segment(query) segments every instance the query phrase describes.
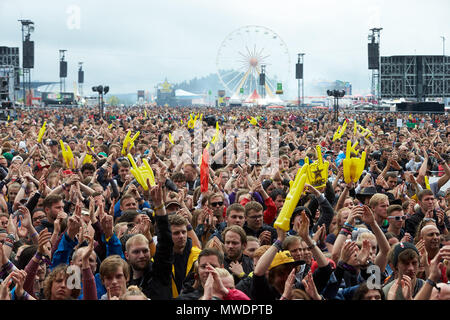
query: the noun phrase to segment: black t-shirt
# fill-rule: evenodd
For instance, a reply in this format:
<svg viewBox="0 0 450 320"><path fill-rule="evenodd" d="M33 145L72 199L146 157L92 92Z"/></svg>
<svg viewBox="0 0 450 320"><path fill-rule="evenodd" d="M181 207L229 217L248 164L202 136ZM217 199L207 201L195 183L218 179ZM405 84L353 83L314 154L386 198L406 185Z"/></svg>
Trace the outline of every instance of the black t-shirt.
<svg viewBox="0 0 450 320"><path fill-rule="evenodd" d="M186 246L183 252L183 254L178 254L174 253L174 262L175 278L175 282L177 289L178 293L179 292L181 291L186 274L186 270L189 257L191 249L192 249L192 240L188 238Z"/></svg>

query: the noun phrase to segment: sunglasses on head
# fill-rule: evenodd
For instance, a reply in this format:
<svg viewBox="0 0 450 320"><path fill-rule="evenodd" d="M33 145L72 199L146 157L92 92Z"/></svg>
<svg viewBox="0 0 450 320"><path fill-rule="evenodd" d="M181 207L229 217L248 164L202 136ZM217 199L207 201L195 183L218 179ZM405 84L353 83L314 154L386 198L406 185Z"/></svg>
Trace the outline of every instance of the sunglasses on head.
<svg viewBox="0 0 450 320"><path fill-rule="evenodd" d="M221 206L223 205L223 201L221 202L212 202L211 205L212 207L216 207Z"/></svg>
<svg viewBox="0 0 450 320"><path fill-rule="evenodd" d="M406 220L407 216L405 215L401 216L388 216L388 219L394 219L396 221Z"/></svg>
<svg viewBox="0 0 450 320"><path fill-rule="evenodd" d="M437 221L433 218L423 218L423 221L427 222L430 221L435 222Z"/></svg>

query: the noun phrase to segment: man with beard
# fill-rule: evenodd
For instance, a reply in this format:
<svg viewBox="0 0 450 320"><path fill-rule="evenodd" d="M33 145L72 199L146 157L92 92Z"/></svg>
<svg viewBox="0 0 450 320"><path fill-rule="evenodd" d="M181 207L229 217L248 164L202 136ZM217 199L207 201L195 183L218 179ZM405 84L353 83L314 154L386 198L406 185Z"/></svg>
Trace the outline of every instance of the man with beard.
<svg viewBox="0 0 450 320"><path fill-rule="evenodd" d="M227 227L223 232L221 237L224 239L225 257L225 268L233 274L235 285L242 279L248 276L253 270L253 263L252 259L243 253L246 247L247 243L247 237L245 232L243 228L237 225Z"/></svg>
<svg viewBox="0 0 450 320"><path fill-rule="evenodd" d="M42 220L40 226L36 227L36 231L39 233L41 231L46 227L49 232L53 233L54 227L54 223L58 216L58 214L64 214L64 205L62 197L59 195L48 195L44 200L43 204L43 208L46 215L46 219Z"/></svg>
<svg viewBox="0 0 450 320"><path fill-rule="evenodd" d="M178 214L172 214L169 219L170 228L172 236L174 259L172 267L172 294L173 298L177 298L184 285L185 280L191 283L192 277L193 266L201 250L198 246L198 241L193 242L191 238L196 235L192 227L184 217Z"/></svg>
<svg viewBox="0 0 450 320"><path fill-rule="evenodd" d="M170 285L171 281L171 271L173 260L173 244L169 226L168 218L164 207L164 203L162 199L162 192L161 185L157 185L151 189L151 194L155 207L155 215L157 240L156 251L152 262L150 254L149 241L143 234L138 234L127 240L126 247L125 256L131 268L130 279L128 285L135 285L139 286L146 296L153 300L168 300L172 298L172 294Z"/></svg>

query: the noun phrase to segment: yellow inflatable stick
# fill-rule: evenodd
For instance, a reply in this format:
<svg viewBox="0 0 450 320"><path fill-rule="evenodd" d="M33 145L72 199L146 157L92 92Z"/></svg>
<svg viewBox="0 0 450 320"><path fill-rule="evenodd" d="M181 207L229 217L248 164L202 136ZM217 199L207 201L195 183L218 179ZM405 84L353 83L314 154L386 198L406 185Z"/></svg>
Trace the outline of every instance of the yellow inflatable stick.
<svg viewBox="0 0 450 320"><path fill-rule="evenodd" d="M426 189L431 190L429 182L429 180L428 176L424 176L424 178Z"/></svg>
<svg viewBox="0 0 450 320"><path fill-rule="evenodd" d="M333 140L331 141L334 141L341 138L345 131L347 127L348 123L346 120L345 120L342 126L339 126L333 137Z"/></svg>
<svg viewBox="0 0 450 320"><path fill-rule="evenodd" d="M145 109L144 112L144 119L147 119L147 113Z"/></svg>
<svg viewBox="0 0 450 320"><path fill-rule="evenodd" d="M216 122L216 132L211 141L212 145L213 143L214 145L217 140L219 136L220 132L220 128L218 122Z"/></svg>
<svg viewBox="0 0 450 320"><path fill-rule="evenodd" d="M113 125L112 122L108 127L108 129L111 129Z"/></svg>
<svg viewBox="0 0 450 320"><path fill-rule="evenodd" d="M131 170L130 171L136 180L143 188L146 192L149 188L147 184L147 179L149 180L150 186L154 186L156 185L153 171L148 163L147 159L143 159L143 165L139 167L138 168L131 154L128 154L127 156L132 166Z"/></svg>
<svg viewBox="0 0 450 320"><path fill-rule="evenodd" d="M365 128L360 125L358 125L358 127L361 131L361 134L367 138L371 136L372 134L372 132L368 129Z"/></svg>
<svg viewBox="0 0 450 320"><path fill-rule="evenodd" d="M86 154L84 159L83 164L88 163L92 163L92 155ZM90 141L88 141L87 145L92 151L93 152L94 152L94 148L90 146Z"/></svg>
<svg viewBox="0 0 450 320"><path fill-rule="evenodd" d="M39 132L37 140L38 143L41 143L46 130L46 121L45 121Z"/></svg>
<svg viewBox="0 0 450 320"><path fill-rule="evenodd" d="M318 156L318 160L311 164L309 163L309 159L307 156L305 159L307 179L307 183L311 185L316 188L320 188L325 187L328 179L328 174L329 162L327 161L324 162L323 159L320 146L316 146Z"/></svg>
<svg viewBox="0 0 450 320"><path fill-rule="evenodd" d="M255 127L257 124L257 119L253 117L252 116L250 120L248 120L250 124L254 125Z"/></svg>
<svg viewBox="0 0 450 320"><path fill-rule="evenodd" d="M286 197L285 202L278 217L274 223L274 227L277 227L285 231L289 231L290 227L290 220L293 212L303 192L305 183L307 178L307 174L301 174L303 169L299 169L296 175L295 180L290 182L290 186L288 195Z"/></svg>
<svg viewBox="0 0 450 320"><path fill-rule="evenodd" d="M189 129L193 129L195 125L195 121L192 116L192 112L190 115L190 120L188 122L188 127Z"/></svg>
<svg viewBox="0 0 450 320"><path fill-rule="evenodd" d="M355 149L359 142L357 140L353 145L353 147L350 142L350 154L353 153L356 155L358 155L359 152L360 151Z"/></svg>
<svg viewBox="0 0 450 320"><path fill-rule="evenodd" d="M358 130L357 129L357 123L355 119L354 122L354 135L356 136Z"/></svg>
<svg viewBox="0 0 450 320"><path fill-rule="evenodd" d="M169 142L173 145L174 144L174 140L172 135L170 134L172 133L169 133L168 138L169 138Z"/></svg>
<svg viewBox="0 0 450 320"><path fill-rule="evenodd" d="M70 169L70 164L71 162L72 160L72 170L73 169L75 168L74 160L72 151L69 145L67 145L67 149L66 149L62 140L60 140L60 145L62 150L62 154L66 164L67 168Z"/></svg>
<svg viewBox="0 0 450 320"><path fill-rule="evenodd" d="M128 130L127 134L123 143L123 147L121 153L125 156L128 154L132 147L134 147L134 141L136 140L140 133L140 131L139 131L130 139L131 134L131 130Z"/></svg>
<svg viewBox="0 0 450 320"><path fill-rule="evenodd" d="M352 148L350 139L347 142L346 157L343 161L343 167L344 179L345 183L357 182L359 179L364 169L365 164L366 152L362 152L361 158L350 158L351 153L350 153Z"/></svg>

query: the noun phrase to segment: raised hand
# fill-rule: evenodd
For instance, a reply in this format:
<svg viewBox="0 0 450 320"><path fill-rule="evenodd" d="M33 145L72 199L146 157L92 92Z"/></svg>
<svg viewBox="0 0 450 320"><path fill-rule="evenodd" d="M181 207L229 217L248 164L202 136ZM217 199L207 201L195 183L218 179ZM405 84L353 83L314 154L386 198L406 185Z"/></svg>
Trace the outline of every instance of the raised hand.
<svg viewBox="0 0 450 320"><path fill-rule="evenodd" d="M303 239L307 239L309 236L309 231L310 221L305 212L304 210L301 214L300 221L300 227L298 231L298 235Z"/></svg>
<svg viewBox="0 0 450 320"><path fill-rule="evenodd" d="M113 227L114 229L113 221L113 217L110 215L102 215L104 216L100 219L100 223L102 227L102 229L105 235L105 238L110 238L113 234Z"/></svg>
<svg viewBox="0 0 450 320"><path fill-rule="evenodd" d="M87 250L85 250L82 256L82 268L84 269L89 268L89 258L91 255L93 251L94 247L94 237L91 235L85 234L85 239L87 239L88 243Z"/></svg>
<svg viewBox="0 0 450 320"><path fill-rule="evenodd" d="M375 219L373 211L366 205L364 205L363 208L362 220L368 225L370 226L374 224L375 223Z"/></svg>
<svg viewBox="0 0 450 320"><path fill-rule="evenodd" d="M282 295L282 299L289 300L291 300L293 287L295 280L295 273L296 269L294 268L293 268L288 277L285 283L284 291Z"/></svg>
<svg viewBox="0 0 450 320"><path fill-rule="evenodd" d="M369 240L365 239L364 241L363 239L362 247L357 256L357 260L360 266L366 266L370 254L371 244Z"/></svg>
<svg viewBox="0 0 450 320"><path fill-rule="evenodd" d="M229 268L232 272L234 274L238 276L243 272L244 272L243 268L241 263L239 262L232 261L229 266Z"/></svg>
<svg viewBox="0 0 450 320"><path fill-rule="evenodd" d="M356 243L351 241L348 241L347 243L346 241L341 251L340 257L339 260L345 262L343 263L347 263L353 258L351 257L355 256L358 249Z"/></svg>
<svg viewBox="0 0 450 320"><path fill-rule="evenodd" d="M15 270L11 273L11 277L15 284L16 284L15 289L15 293L17 297L23 297L24 293L24 291L23 287L27 274L28 273L23 270Z"/></svg>
<svg viewBox="0 0 450 320"><path fill-rule="evenodd" d="M73 240L74 240L76 235L79 233L81 225L81 218L75 215L74 215L70 217L69 218L67 224L67 235Z"/></svg>
<svg viewBox="0 0 450 320"><path fill-rule="evenodd" d="M313 279L311 269L306 276L302 281L303 285L304 285L306 293L314 300L321 300L321 297L318 292L315 284Z"/></svg>
<svg viewBox="0 0 450 320"><path fill-rule="evenodd" d="M48 245L50 241L51 237L52 234L45 228L39 233L38 240L38 247L37 252L41 254L42 255L48 255Z"/></svg>

